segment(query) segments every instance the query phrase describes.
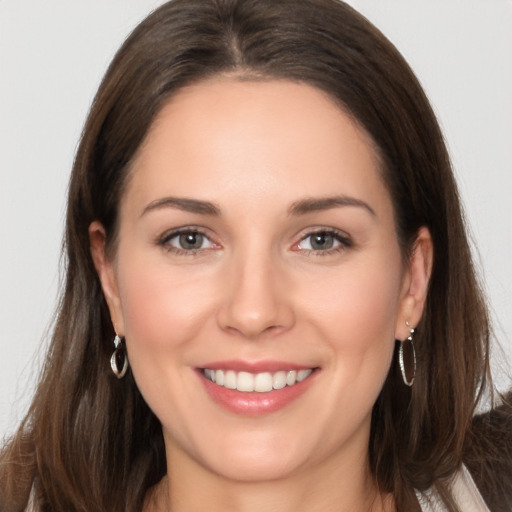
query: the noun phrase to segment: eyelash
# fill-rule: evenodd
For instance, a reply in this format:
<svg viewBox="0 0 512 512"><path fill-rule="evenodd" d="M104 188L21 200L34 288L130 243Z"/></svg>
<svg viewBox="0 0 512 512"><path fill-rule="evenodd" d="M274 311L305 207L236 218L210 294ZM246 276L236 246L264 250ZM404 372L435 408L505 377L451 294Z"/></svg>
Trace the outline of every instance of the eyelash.
<svg viewBox="0 0 512 512"><path fill-rule="evenodd" d="M308 256L319 257L329 256L335 254L342 252L354 246L352 239L345 233L331 228L325 229L320 228L316 230L308 232L306 235L301 238L299 242L294 245L296 249L306 253ZM329 249L324 250L314 249L301 249L297 247L308 238L314 237L316 235L332 236L335 241L339 243L339 245Z"/></svg>
<svg viewBox="0 0 512 512"><path fill-rule="evenodd" d="M305 235L296 243L291 247L296 251L300 251L310 256L327 256L342 252L349 248L353 247L353 242L347 234L331 228L325 229L319 229L310 231ZM205 232L200 229L192 227L186 227L166 233L157 239L157 243L167 251L179 256L193 256L203 251L208 250L207 248L189 249L185 249L174 246L170 244L171 240L182 235L200 235L206 239L209 243L219 248L220 246L216 244L211 239ZM300 244L315 235L331 236L339 245L332 248L323 250L317 249L299 249Z"/></svg>
<svg viewBox="0 0 512 512"><path fill-rule="evenodd" d="M186 227L166 233L157 239L157 244L163 247L168 252L173 253L179 256L193 256L207 249L202 248L194 249L185 249L171 245L170 242L173 239L182 235L202 235L211 245L216 245L207 234L200 229L192 227Z"/></svg>

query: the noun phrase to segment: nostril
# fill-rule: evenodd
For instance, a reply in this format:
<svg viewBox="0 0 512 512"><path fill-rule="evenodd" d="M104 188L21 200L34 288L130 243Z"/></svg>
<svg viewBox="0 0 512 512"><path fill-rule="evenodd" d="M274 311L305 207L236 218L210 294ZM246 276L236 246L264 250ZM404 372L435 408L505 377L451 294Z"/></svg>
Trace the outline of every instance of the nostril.
<svg viewBox="0 0 512 512"><path fill-rule="evenodd" d="M256 312L254 311L244 311L239 307L225 308L219 315L219 323L221 328L227 331L238 334L248 339L256 339L276 335L289 329L293 323L293 316L290 311L286 311L287 307L283 306L274 306L270 308Z"/></svg>

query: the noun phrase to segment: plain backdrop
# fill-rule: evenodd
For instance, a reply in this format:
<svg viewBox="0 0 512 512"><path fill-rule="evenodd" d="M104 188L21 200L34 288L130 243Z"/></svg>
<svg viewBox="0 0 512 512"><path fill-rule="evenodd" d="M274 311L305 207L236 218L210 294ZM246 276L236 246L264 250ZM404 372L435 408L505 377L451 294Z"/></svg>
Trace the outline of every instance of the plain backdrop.
<svg viewBox="0 0 512 512"><path fill-rule="evenodd" d="M0 437L12 431L27 408L48 339L48 329L55 306L59 281L59 261L67 182L79 136L92 98L109 61L130 30L151 10L164 2L150 0L0 0ZM352 4L380 28L400 50L412 66L426 90L440 119L454 164L475 245L475 254L491 304L496 333L502 347L493 349L499 388L510 386L510 364L503 361L505 356L512 358L512 2L508 0L351 0Z"/></svg>

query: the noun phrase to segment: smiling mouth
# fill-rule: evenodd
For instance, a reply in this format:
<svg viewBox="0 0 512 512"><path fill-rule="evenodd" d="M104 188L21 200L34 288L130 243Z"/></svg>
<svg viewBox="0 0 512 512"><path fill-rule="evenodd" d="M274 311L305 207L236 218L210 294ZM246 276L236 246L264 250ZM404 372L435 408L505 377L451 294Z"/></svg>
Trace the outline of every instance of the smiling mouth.
<svg viewBox="0 0 512 512"><path fill-rule="evenodd" d="M287 387L291 387L307 379L313 372L313 368L297 370L284 370L271 373L272 372L251 373L243 371L238 372L233 370L211 369L206 368L201 370L204 377L210 381L221 387L242 392L253 392L266 393Z"/></svg>

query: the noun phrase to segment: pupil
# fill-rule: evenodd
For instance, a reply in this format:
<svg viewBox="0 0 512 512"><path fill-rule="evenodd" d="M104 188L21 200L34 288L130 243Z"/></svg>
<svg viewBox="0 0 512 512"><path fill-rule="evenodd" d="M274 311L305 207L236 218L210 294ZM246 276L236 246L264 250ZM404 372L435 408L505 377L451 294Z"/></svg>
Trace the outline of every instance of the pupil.
<svg viewBox="0 0 512 512"><path fill-rule="evenodd" d="M311 245L313 249L317 250L328 249L332 248L333 244L333 236L327 233L318 233L313 235Z"/></svg>
<svg viewBox="0 0 512 512"><path fill-rule="evenodd" d="M203 236L199 233L185 233L180 235L180 244L182 248L187 249L197 249L201 248L203 240Z"/></svg>

